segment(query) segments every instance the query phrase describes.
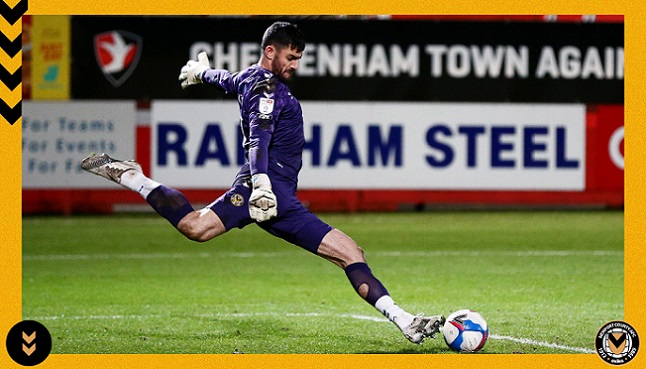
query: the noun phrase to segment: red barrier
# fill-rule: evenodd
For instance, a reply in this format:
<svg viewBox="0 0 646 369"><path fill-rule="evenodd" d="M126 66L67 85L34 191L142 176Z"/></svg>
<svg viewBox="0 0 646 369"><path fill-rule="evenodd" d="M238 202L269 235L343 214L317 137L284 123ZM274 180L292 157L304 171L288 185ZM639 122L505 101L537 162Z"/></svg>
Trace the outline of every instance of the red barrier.
<svg viewBox="0 0 646 369"><path fill-rule="evenodd" d="M602 192L607 191L623 193L624 181L623 159L624 153L623 137L624 109L621 105L604 105L590 108L587 115L586 130L586 152L587 166L586 187L588 192Z"/></svg>

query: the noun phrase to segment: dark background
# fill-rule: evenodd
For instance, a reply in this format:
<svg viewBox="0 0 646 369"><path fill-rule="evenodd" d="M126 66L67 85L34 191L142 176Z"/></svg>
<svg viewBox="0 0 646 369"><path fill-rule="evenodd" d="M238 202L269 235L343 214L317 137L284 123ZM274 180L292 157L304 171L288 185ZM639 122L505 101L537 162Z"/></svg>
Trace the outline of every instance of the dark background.
<svg viewBox="0 0 646 369"><path fill-rule="evenodd" d="M418 77L403 76L393 77L374 76L370 77L311 77L297 76L290 84L292 91L300 100L335 101L426 101L449 102L565 102L624 104L623 79L553 79L549 77L537 79L534 75L543 46L551 46L557 53L561 46L570 45L578 47L583 53L590 46L598 47L602 57L605 47L623 47L624 23L548 23L492 21L488 22L435 21L431 20L397 21L338 19L293 19L304 32L307 43L384 45L397 44L405 51L409 45L416 44L420 49L420 72ZM189 46L195 42L259 42L264 31L276 18L262 17L252 18L101 16L73 16L72 21L72 99L183 99L218 98L224 95L210 86L195 86L186 90L181 89L177 80L180 69L189 58ZM530 59L528 78L477 78L472 75L462 78L453 78L443 73L442 77L435 78L430 75L430 56L423 50L427 44L528 46ZM101 73L94 56L93 39L96 34L113 30L122 30L143 36L143 46L140 60L133 74L119 87L112 86Z"/></svg>

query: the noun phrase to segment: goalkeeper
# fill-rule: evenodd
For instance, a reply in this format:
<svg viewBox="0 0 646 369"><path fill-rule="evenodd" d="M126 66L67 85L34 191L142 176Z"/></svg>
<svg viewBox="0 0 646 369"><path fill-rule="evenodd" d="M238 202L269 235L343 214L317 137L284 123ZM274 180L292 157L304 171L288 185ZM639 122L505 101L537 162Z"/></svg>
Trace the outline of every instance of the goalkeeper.
<svg viewBox="0 0 646 369"><path fill-rule="evenodd" d="M419 344L427 337L434 337L444 322L444 316L414 316L398 306L367 265L363 250L347 235L325 223L303 206L296 196L298 176L302 163L302 153L304 145L303 119L300 104L285 84L295 73L305 45L302 34L296 25L285 22L276 22L266 29L262 39L260 60L257 64L237 73L210 68L206 54L200 54L197 61L191 59L181 70L179 78L183 89L196 84L213 85L236 97L240 107L241 124L247 161L242 167L229 190L205 208L195 211L182 193L146 177L137 162L116 160L104 154L90 156L82 161L81 167L139 193L160 214L189 239L204 242L235 228L242 228L253 223L270 233L326 259L343 269L356 292L396 325L411 342Z"/></svg>

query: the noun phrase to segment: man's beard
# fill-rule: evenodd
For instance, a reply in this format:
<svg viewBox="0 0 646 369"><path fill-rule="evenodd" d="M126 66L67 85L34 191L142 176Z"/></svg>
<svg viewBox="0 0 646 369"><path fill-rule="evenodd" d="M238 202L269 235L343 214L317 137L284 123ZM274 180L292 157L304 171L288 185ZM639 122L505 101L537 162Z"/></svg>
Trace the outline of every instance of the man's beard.
<svg viewBox="0 0 646 369"><path fill-rule="evenodd" d="M280 65L279 66L277 62L273 62L275 63L272 63L272 71L277 77L281 82L287 82L291 80L295 74L295 70L291 69L283 71Z"/></svg>

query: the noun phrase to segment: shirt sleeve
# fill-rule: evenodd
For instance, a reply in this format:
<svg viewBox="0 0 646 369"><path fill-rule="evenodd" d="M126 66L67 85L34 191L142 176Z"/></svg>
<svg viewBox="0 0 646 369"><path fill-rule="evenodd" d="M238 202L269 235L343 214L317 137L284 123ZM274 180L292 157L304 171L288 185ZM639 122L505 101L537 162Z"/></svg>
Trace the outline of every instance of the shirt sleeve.
<svg viewBox="0 0 646 369"><path fill-rule="evenodd" d="M202 75L202 82L205 84L213 85L217 86L221 88L228 94L237 94L235 83L235 74L230 73L228 70L220 69L207 69Z"/></svg>
<svg viewBox="0 0 646 369"><path fill-rule="evenodd" d="M252 175L259 173L267 173L269 160L269 149L275 128L276 123L280 113L275 94L276 84L275 75L267 79L259 81L254 87L248 101L250 109L250 119L249 126L250 130L249 143L249 162Z"/></svg>

